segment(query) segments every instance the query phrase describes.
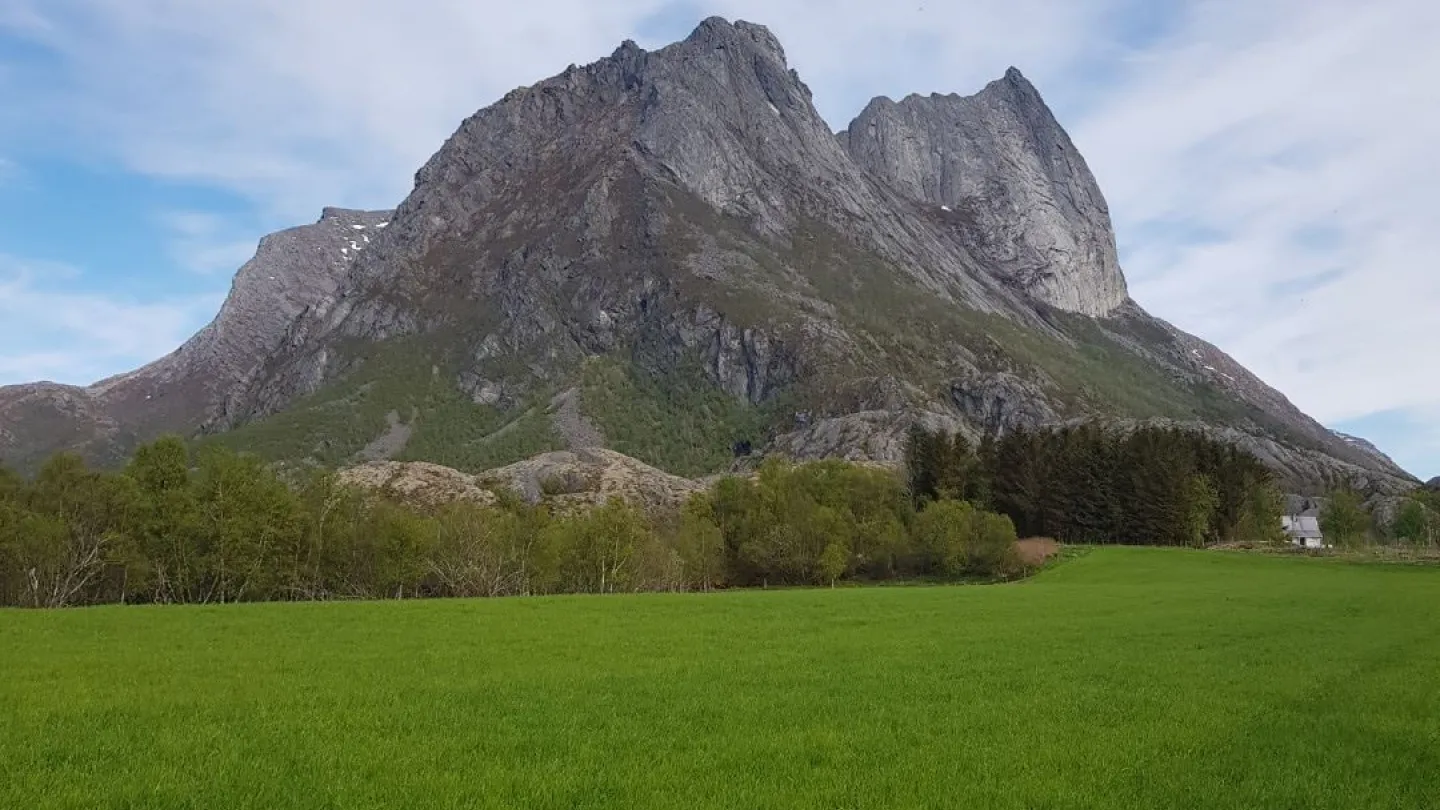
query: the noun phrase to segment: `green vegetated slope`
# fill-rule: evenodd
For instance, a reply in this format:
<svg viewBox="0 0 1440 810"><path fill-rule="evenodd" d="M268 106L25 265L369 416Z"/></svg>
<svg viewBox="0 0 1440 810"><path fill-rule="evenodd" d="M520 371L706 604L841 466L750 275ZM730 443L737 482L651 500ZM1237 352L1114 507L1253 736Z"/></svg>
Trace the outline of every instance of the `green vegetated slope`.
<svg viewBox="0 0 1440 810"><path fill-rule="evenodd" d="M697 362L661 375L646 372L623 360L608 357L591 360L582 371L582 401L585 413L604 434L611 448L677 475L698 477L722 470L733 457L734 443L748 440L758 449L783 409L778 401L762 408L726 394L707 379Z"/></svg>
<svg viewBox="0 0 1440 810"><path fill-rule="evenodd" d="M1440 571L1180 550L1104 548L1019 585L865 588L393 603L268 604L183 608L121 607L55 612L0 611L0 806L57 808L152 807L529 807L1418 808L1440 795Z"/></svg>
<svg viewBox="0 0 1440 810"><path fill-rule="evenodd" d="M267 461L313 461L331 468L354 462L362 449L391 430L391 422L398 422L409 435L396 459L430 461L470 472L507 464L561 446L545 410L546 400L542 395L507 411L472 402L459 391L444 351L431 341L403 339L362 347L366 353L350 372L276 414L207 439L239 451L254 453Z"/></svg>
<svg viewBox="0 0 1440 810"><path fill-rule="evenodd" d="M553 428L546 389L537 392L521 405L505 410L473 403L455 388L452 374L433 357L405 345L383 346L349 373L279 413L207 439L239 451L254 453L268 461L309 459L331 468L354 462L361 451L397 422L410 434L397 458L437 463L472 472L500 466L564 446ZM678 475L699 476L722 470L729 462L735 442L749 440L758 448L783 407L784 397L760 407L728 395L708 380L696 362L658 374L645 371L619 356L594 357L577 374L585 414L606 435L608 447Z"/></svg>

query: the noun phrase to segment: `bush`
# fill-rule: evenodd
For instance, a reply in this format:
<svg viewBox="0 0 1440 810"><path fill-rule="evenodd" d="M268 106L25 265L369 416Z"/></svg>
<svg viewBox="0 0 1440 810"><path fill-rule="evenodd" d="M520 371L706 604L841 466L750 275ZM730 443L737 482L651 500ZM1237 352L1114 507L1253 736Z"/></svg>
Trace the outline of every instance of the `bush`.
<svg viewBox="0 0 1440 810"><path fill-rule="evenodd" d="M1434 545L1440 538L1440 514L1430 508L1422 496L1412 495L1400 506L1390 528L1391 535L1397 540L1416 545Z"/></svg>
<svg viewBox="0 0 1440 810"><path fill-rule="evenodd" d="M965 571L972 575L990 577L1008 577L1020 571L1022 567L1017 547L1017 538L1014 525L1008 516L977 510L972 512L965 552Z"/></svg>
<svg viewBox="0 0 1440 810"><path fill-rule="evenodd" d="M558 587L561 591L604 593L630 589L635 579L631 561L637 550L645 546L651 537L651 531L643 515L633 506L617 498L611 498L601 507L553 522L547 529L542 542L550 548L558 561Z"/></svg>
<svg viewBox="0 0 1440 810"><path fill-rule="evenodd" d="M1364 507L1363 501L1358 493L1348 488L1342 488L1331 493L1320 515L1320 525L1327 542L1340 547L1353 547L1363 543L1370 528L1370 518Z"/></svg>
<svg viewBox="0 0 1440 810"><path fill-rule="evenodd" d="M968 502L941 500L929 504L918 516L915 522L914 536L922 570L928 573L947 576L1003 577L1011 575L1022 569L1014 526L1008 517L977 509Z"/></svg>
<svg viewBox="0 0 1440 810"><path fill-rule="evenodd" d="M576 470L568 470L561 473L556 473L544 476L539 482L541 493L547 496L584 493L598 489L600 484L599 473L586 474Z"/></svg>

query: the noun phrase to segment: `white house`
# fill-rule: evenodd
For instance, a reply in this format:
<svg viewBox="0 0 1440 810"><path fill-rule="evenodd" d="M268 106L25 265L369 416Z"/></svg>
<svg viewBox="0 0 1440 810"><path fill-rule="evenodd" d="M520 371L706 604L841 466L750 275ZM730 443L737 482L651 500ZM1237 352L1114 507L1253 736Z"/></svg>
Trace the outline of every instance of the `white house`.
<svg viewBox="0 0 1440 810"><path fill-rule="evenodd" d="M1319 523L1319 518L1315 516L1286 515L1281 518L1282 528L1290 538L1292 543L1299 547L1310 549L1318 549L1326 547Z"/></svg>

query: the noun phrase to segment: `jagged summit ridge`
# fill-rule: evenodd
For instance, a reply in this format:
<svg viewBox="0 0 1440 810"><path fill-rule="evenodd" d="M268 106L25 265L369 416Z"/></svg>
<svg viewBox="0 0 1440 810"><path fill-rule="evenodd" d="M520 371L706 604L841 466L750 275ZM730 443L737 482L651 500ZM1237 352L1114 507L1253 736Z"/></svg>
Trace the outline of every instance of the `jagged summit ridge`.
<svg viewBox="0 0 1440 810"><path fill-rule="evenodd" d="M737 19L733 22L721 16L711 16L701 21L685 41L718 47L741 42L758 48L761 53L784 65L788 64L784 49L777 37L764 25Z"/></svg>
<svg viewBox="0 0 1440 810"><path fill-rule="evenodd" d="M911 95L898 102L882 97L873 100L842 135L841 141L858 164L881 177L912 199L945 208L969 249L995 271L1033 297L1057 308L1092 316L1106 316L1120 307L1129 295L1119 264L1108 207L1087 164L1031 83L1014 67L975 95Z"/></svg>

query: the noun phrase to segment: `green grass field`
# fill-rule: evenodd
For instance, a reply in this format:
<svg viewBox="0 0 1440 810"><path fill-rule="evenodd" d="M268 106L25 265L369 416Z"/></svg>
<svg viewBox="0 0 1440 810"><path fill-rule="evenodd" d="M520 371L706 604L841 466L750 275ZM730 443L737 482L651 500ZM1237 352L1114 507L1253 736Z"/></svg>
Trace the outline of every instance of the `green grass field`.
<svg viewBox="0 0 1440 810"><path fill-rule="evenodd" d="M1013 585L866 588L430 602L102 608L0 614L0 808L591 808L921 808L1419 808L1440 806L1440 569L1175 550L1106 548Z"/></svg>

